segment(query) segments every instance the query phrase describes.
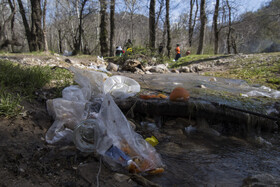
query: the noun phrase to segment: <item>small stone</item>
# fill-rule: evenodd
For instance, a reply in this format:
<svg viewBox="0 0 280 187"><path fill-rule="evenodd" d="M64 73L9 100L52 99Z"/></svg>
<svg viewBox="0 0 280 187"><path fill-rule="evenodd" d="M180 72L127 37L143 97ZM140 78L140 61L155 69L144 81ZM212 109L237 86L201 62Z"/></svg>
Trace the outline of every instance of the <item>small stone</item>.
<svg viewBox="0 0 280 187"><path fill-rule="evenodd" d="M118 173L115 173L114 175L114 179L121 183L125 181L129 181L128 180L130 177L126 175Z"/></svg>
<svg viewBox="0 0 280 187"><path fill-rule="evenodd" d="M168 135L182 135L183 134L183 130L181 129L169 129L165 131Z"/></svg>
<svg viewBox="0 0 280 187"><path fill-rule="evenodd" d="M206 86L202 85L198 86L203 89L206 89Z"/></svg>
<svg viewBox="0 0 280 187"><path fill-rule="evenodd" d="M113 63L109 63L109 64L106 69L109 71L112 71L117 72L119 67L119 66Z"/></svg>
<svg viewBox="0 0 280 187"><path fill-rule="evenodd" d="M170 72L179 74L180 73L179 70L175 69L170 70L172 71Z"/></svg>
<svg viewBox="0 0 280 187"><path fill-rule="evenodd" d="M217 81L215 77L213 77L208 80L211 81L216 82Z"/></svg>
<svg viewBox="0 0 280 187"><path fill-rule="evenodd" d="M188 66L185 66L181 67L179 71L181 72L188 73L190 72L190 68Z"/></svg>
<svg viewBox="0 0 280 187"><path fill-rule="evenodd" d="M176 121L175 120L171 120L164 123L166 126L172 126L176 125Z"/></svg>
<svg viewBox="0 0 280 187"><path fill-rule="evenodd" d="M153 74L149 71L146 71L145 74Z"/></svg>
<svg viewBox="0 0 280 187"><path fill-rule="evenodd" d="M177 117L176 122L178 125L183 125L184 127L188 127L190 125L194 126L195 124L195 122L184 118L178 118Z"/></svg>
<svg viewBox="0 0 280 187"><path fill-rule="evenodd" d="M65 60L66 63L72 64L71 60L67 58Z"/></svg>
<svg viewBox="0 0 280 187"><path fill-rule="evenodd" d="M134 124L135 123L130 120L128 120L128 121L134 131L136 129L136 125Z"/></svg>

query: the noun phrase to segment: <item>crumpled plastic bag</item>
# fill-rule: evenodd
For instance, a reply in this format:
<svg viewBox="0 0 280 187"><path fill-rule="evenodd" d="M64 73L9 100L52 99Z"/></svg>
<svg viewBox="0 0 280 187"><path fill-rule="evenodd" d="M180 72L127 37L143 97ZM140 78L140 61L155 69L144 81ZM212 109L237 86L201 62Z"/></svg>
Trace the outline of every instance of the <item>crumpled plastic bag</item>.
<svg viewBox="0 0 280 187"><path fill-rule="evenodd" d="M87 119L89 112L99 112L103 98L104 92L104 83L108 76L104 73L93 71L84 70L72 67L69 69L74 72L74 79L80 85L72 85L65 88L62 92L62 98L58 98L51 100L47 100L47 109L49 113L55 120L53 124L48 130L46 134L46 141L51 144L55 143L59 141L64 138L67 140L71 140L75 127L83 120ZM140 87L138 83L131 79L124 77L122 77L118 83L123 84L126 89L122 90L118 90L114 92L114 89L110 89L111 93L117 93L117 96L121 98L125 98L133 95L140 91ZM111 77L107 83L111 83L111 80L116 79ZM106 84L109 88L111 84Z"/></svg>
<svg viewBox="0 0 280 187"><path fill-rule="evenodd" d="M104 92L105 94L110 93L114 98L123 99L133 96L139 92L140 92L140 87L139 83L132 79L124 76L113 76L109 78L104 82Z"/></svg>
<svg viewBox="0 0 280 187"><path fill-rule="evenodd" d="M95 151L104 157L104 159L112 168L117 169L118 166L126 167L129 171L134 173L145 172L163 172L163 164L159 155L153 146L143 139L143 137L134 131L129 123L110 95L106 93L100 111L96 119L88 119L84 121L75 129L74 136L74 142L79 150L89 152Z"/></svg>
<svg viewBox="0 0 280 187"><path fill-rule="evenodd" d="M72 133L75 127L83 120L87 118L86 102L78 101L72 101L61 98L55 98L57 99L49 100L47 102L47 109L49 113L56 120L48 130L45 137L47 142L51 144L55 143L59 141L64 138L69 141L72 137Z"/></svg>

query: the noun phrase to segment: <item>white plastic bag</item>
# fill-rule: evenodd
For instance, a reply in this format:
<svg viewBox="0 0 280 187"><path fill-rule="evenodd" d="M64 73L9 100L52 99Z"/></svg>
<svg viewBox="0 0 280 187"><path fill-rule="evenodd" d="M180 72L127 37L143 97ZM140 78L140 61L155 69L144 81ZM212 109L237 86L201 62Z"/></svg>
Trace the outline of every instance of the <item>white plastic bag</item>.
<svg viewBox="0 0 280 187"><path fill-rule="evenodd" d="M104 157L104 159L108 164L114 168L118 165L124 166L128 168L131 172L146 172L153 171L163 166L160 156L156 151L154 147L144 140L142 136L138 134L134 131L124 115L115 103L112 97L108 93L104 99L99 113L97 119L89 119L81 123L82 124L75 129L74 137L75 143L80 150L85 151L95 151ZM92 136L86 133L84 133L89 131L94 133L94 141L89 140L93 140ZM93 142L92 144L87 142Z"/></svg>
<svg viewBox="0 0 280 187"><path fill-rule="evenodd" d="M139 83L132 79L124 76L113 76L109 78L104 82L104 92L105 94L110 93L113 97L114 98L124 99L135 95L139 92L140 92L140 87Z"/></svg>
<svg viewBox="0 0 280 187"><path fill-rule="evenodd" d="M87 115L86 102L76 101L72 101L66 100L62 98L56 98L58 99L48 100L47 103L47 109L49 113L56 120L48 130L46 134L46 141L51 144L55 143L62 139L63 138L65 138L69 140L72 138L72 133L75 128L80 122L81 121L87 118Z"/></svg>

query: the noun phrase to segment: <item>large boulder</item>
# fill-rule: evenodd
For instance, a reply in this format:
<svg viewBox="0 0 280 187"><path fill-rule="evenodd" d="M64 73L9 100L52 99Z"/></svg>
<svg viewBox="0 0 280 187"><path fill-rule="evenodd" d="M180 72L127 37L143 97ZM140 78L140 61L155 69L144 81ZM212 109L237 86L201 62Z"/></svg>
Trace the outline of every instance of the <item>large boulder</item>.
<svg viewBox="0 0 280 187"><path fill-rule="evenodd" d="M122 70L128 71L132 71L133 72L137 70L135 68L137 67L141 69L142 69L142 67L141 62L135 59L130 59L126 60L122 68Z"/></svg>
<svg viewBox="0 0 280 187"><path fill-rule="evenodd" d="M158 64L160 65L152 66L151 69L148 70L151 72L162 73L166 73L170 72L166 65L162 64Z"/></svg>

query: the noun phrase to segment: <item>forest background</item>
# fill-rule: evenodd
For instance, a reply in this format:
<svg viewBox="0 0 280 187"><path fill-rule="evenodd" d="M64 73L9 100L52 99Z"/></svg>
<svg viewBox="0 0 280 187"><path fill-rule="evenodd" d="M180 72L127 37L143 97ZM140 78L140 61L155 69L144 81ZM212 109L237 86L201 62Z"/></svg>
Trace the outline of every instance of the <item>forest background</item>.
<svg viewBox="0 0 280 187"><path fill-rule="evenodd" d="M189 50L194 54L217 54L248 53L269 52L280 51L280 0L262 1L204 0L98 0L0 0L0 50L12 52L45 51L62 54L66 51L70 51L74 54L84 54L108 56L113 56L116 46L124 46L127 40L131 39L136 46L156 51L159 45L163 45L163 53L169 56L173 55L176 44L180 44L183 52Z"/></svg>

